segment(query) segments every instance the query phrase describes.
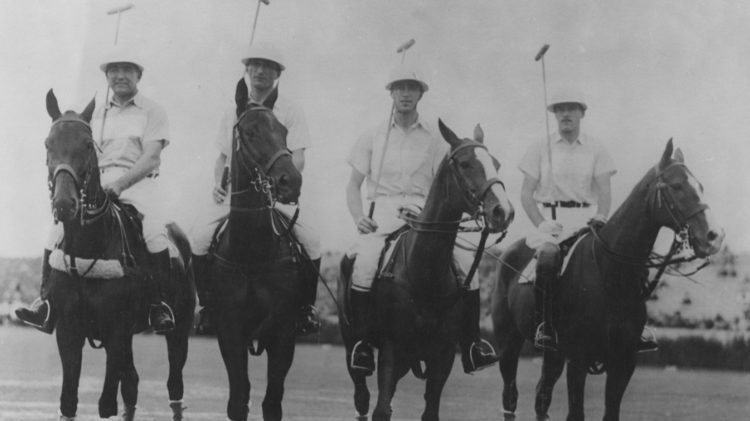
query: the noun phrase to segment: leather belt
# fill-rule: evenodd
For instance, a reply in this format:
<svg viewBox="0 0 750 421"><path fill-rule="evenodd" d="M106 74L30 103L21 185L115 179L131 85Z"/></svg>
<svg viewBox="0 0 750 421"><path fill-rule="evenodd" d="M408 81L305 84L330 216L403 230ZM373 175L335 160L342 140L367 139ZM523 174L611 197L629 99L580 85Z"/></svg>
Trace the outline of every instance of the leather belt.
<svg viewBox="0 0 750 421"><path fill-rule="evenodd" d="M554 207L571 208L586 208L590 206L590 203L571 201L557 201L555 202L547 203L543 203L543 206L550 208Z"/></svg>

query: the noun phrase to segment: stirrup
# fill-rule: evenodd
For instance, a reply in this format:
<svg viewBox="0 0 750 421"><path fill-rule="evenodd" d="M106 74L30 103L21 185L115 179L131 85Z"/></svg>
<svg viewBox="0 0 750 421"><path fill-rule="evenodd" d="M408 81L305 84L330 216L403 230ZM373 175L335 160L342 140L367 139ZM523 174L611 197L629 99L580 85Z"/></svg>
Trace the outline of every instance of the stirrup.
<svg viewBox="0 0 750 421"><path fill-rule="evenodd" d="M477 342L473 342L469 350L469 360L471 367L471 371L467 371L465 366L465 371L468 375L492 366L498 362L498 358L491 344L487 340L481 339ZM491 361L478 365L474 358L473 352L476 348L481 355L481 356ZM485 344L491 352L487 353L482 352L480 345Z"/></svg>
<svg viewBox="0 0 750 421"><path fill-rule="evenodd" d="M364 371L366 376L372 375L374 372L375 366L373 349L371 345L362 340L361 340L356 343L352 349L350 362L350 366L352 370L359 370ZM372 367L356 365L354 363L355 356L358 354L357 349L360 347L367 347L370 349L370 353L372 360Z"/></svg>
<svg viewBox="0 0 750 421"><path fill-rule="evenodd" d="M556 331L552 327L552 336L544 335L544 326L546 322L542 322L537 328L534 339L534 344L535 348L548 349L556 351L557 341L557 335ZM552 342L552 345L551 345L547 342ZM547 340L544 339L547 338Z"/></svg>
<svg viewBox="0 0 750 421"><path fill-rule="evenodd" d="M159 330L159 331L154 330L155 333L164 333L169 331L175 328L176 324L174 314L171 308L168 304L161 300L160 304L151 304L149 311L149 315L148 319L149 323L149 327L153 327L151 319L152 319L152 311L156 308L162 306L166 307L169 312L172 321L173 327L170 329Z"/></svg>
<svg viewBox="0 0 750 421"><path fill-rule="evenodd" d="M645 331L646 331L650 334L651 338L646 338L642 335L640 338L641 343L651 343L654 345L652 349L651 347L644 349L638 349L636 353L650 352L655 351L659 348L658 342L654 333L648 326L644 326Z"/></svg>
<svg viewBox="0 0 750 421"><path fill-rule="evenodd" d="M48 300L42 300L41 298L37 298L26 310L33 312L35 312L34 308L38 308L37 309L46 303L47 305L47 313L46 317L44 321L41 325L36 324L23 319L21 319L24 323L29 325L38 329L43 329L48 324L51 313L51 306Z"/></svg>
<svg viewBox="0 0 750 421"><path fill-rule="evenodd" d="M295 332L300 335L304 335L316 333L320 332L321 325L319 313L316 307L308 304L308 305L302 307L301 310L306 311L311 308L312 312L312 316L306 315L304 321L297 320L295 328Z"/></svg>

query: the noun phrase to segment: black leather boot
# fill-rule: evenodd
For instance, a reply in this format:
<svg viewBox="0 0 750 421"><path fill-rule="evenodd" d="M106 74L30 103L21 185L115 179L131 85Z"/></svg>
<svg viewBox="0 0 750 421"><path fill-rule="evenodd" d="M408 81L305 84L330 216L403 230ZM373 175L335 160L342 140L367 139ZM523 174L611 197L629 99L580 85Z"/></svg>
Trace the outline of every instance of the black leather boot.
<svg viewBox="0 0 750 421"><path fill-rule="evenodd" d="M317 289L321 260L321 258L310 261L302 261L301 269L302 273L302 291L303 303L298 313L296 328L295 332L299 335L306 335L320 332L320 322L319 315L315 307L315 303L317 296Z"/></svg>
<svg viewBox="0 0 750 421"><path fill-rule="evenodd" d="M45 333L52 334L54 330L56 318L55 313L51 311L51 300L53 284L50 280L50 276L52 268L49 263L49 258L52 251L45 249L43 255L42 277L40 291L40 299L34 302L42 303L35 307L32 303L32 309L21 308L14 310L19 319Z"/></svg>
<svg viewBox="0 0 750 421"><path fill-rule="evenodd" d="M149 321L155 333L165 333L175 328L174 317L171 308L168 306L165 289L170 277L171 266L169 253L168 249L157 253L149 253L149 258L153 275L150 281L150 303Z"/></svg>
<svg viewBox="0 0 750 421"><path fill-rule="evenodd" d="M499 359L491 345L486 341L482 340L480 336L480 295L479 290L468 290L463 293L463 311L461 323L461 330L459 341L461 349L463 369L465 373L469 374L491 366L497 363Z"/></svg>
<svg viewBox="0 0 750 421"><path fill-rule="evenodd" d="M535 288L536 313L538 326L535 334L534 345L537 349L544 349L557 350L557 335L551 322L552 304L552 297L551 292L552 284L556 281L555 268L551 268L541 267L538 264L536 273Z"/></svg>
<svg viewBox="0 0 750 421"><path fill-rule="evenodd" d="M210 286L212 267L211 260L208 254L204 255L192 255L193 268L197 293L202 308L199 312L199 322L196 326L196 334L201 335L214 335L216 332L215 317Z"/></svg>
<svg viewBox="0 0 750 421"><path fill-rule="evenodd" d="M350 365L352 370L362 371L367 376L372 375L375 369L375 364L374 351L368 340L368 335L370 319L370 305L371 297L370 292L359 291L352 289L350 302L352 310L353 319L353 325L355 333L355 344L352 350L352 355Z"/></svg>

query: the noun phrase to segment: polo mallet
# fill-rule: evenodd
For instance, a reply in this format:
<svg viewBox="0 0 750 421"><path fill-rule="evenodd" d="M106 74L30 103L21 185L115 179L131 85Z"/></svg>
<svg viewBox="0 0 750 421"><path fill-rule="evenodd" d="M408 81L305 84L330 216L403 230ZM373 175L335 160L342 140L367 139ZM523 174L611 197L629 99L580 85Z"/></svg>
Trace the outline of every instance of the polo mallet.
<svg viewBox="0 0 750 421"><path fill-rule="evenodd" d="M270 0L258 0L256 10L250 41L250 45L252 45L255 31L258 19L259 12L260 8L260 4L263 3L267 5L270 5Z"/></svg>
<svg viewBox="0 0 750 421"><path fill-rule="evenodd" d="M114 45L117 45L120 24L121 18L122 13L135 7L132 3L110 9L105 12L109 15L117 14L117 19L116 30L115 34ZM104 141L103 140L103 135L107 114L108 109L106 105L109 99L110 88L108 83L107 90L105 96L105 105L101 129L100 134L100 142Z"/></svg>
<svg viewBox="0 0 750 421"><path fill-rule="evenodd" d="M551 140L549 127L548 110L546 83L546 76L544 56L550 46L549 44L545 44L540 50L535 57L535 61L540 61L541 59L542 64L543 82L545 107L544 109L546 125L546 130L548 142L549 179L550 183L550 188L554 188L554 178L552 168ZM552 220L556 220L556 205L553 203L551 209Z"/></svg>
<svg viewBox="0 0 750 421"><path fill-rule="evenodd" d="M368 216L371 220L373 216L375 208L375 200L377 197L377 190L380 184L380 179L382 175L382 170L385 157L385 153L387 148L395 111L396 104L394 99L391 107L387 130L379 167L378 175L376 181L373 201L371 202ZM397 47L397 54L402 54L402 64L403 64L407 50L414 45L415 39L411 39Z"/></svg>

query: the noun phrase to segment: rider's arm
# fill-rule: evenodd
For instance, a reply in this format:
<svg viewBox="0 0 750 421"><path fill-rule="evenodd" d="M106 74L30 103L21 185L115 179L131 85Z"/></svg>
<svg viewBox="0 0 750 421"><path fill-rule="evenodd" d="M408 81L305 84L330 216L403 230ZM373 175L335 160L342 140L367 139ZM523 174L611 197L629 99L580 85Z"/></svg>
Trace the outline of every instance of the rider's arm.
<svg viewBox="0 0 750 421"><path fill-rule="evenodd" d="M346 189L347 206L360 234L365 234L377 231L377 223L365 215L361 195L361 187L365 179L365 175L356 169L352 169L352 171L349 182Z"/></svg>
<svg viewBox="0 0 750 421"><path fill-rule="evenodd" d="M606 217L609 213L611 205L611 184L610 180L611 176L611 172L607 172L594 177L598 193L598 207L597 214Z"/></svg>
<svg viewBox="0 0 750 421"><path fill-rule="evenodd" d="M227 193L225 189L221 187L221 182L226 164L227 157L223 152L219 154L215 163L214 173L215 181L215 186L212 193L214 201L217 203L221 203L225 200Z"/></svg>
<svg viewBox="0 0 750 421"><path fill-rule="evenodd" d="M521 195L521 203L528 217L535 226L538 226L545 220L541 213L536 202L533 198L533 194L539 184L539 180L532 177L528 174L524 172L524 178Z"/></svg>
<svg viewBox="0 0 750 421"><path fill-rule="evenodd" d="M306 148L300 148L292 151L292 161L297 170L301 173L303 172L305 165L305 157L304 153Z"/></svg>
<svg viewBox="0 0 750 421"><path fill-rule="evenodd" d="M104 186L104 190L108 193L111 193L119 197L122 192L134 184L140 181L148 175L160 165L160 154L163 148L164 140L144 142L143 149L143 153L129 170L118 179Z"/></svg>

